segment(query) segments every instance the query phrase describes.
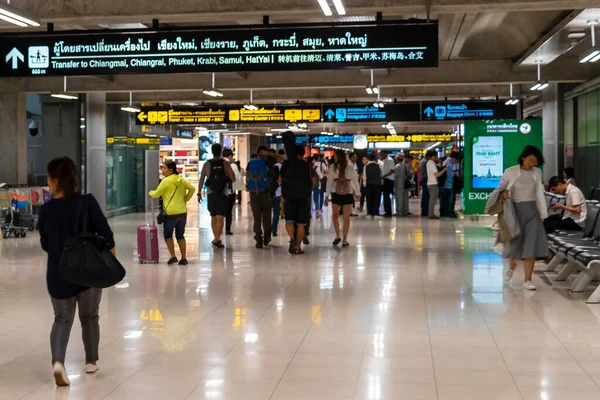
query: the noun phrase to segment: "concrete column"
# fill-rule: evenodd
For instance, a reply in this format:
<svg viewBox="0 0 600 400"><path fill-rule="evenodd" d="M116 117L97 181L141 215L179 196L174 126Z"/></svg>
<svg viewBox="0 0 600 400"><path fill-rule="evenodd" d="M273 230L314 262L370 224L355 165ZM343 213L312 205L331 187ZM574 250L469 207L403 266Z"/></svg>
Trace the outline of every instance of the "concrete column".
<svg viewBox="0 0 600 400"><path fill-rule="evenodd" d="M103 211L106 211L106 93L88 93L86 96L86 142L86 192L94 195Z"/></svg>
<svg viewBox="0 0 600 400"><path fill-rule="evenodd" d="M26 106L26 93L1 93L0 99L0 183L5 182L11 184L27 184L27 142L28 128L26 124L27 119Z"/></svg>
<svg viewBox="0 0 600 400"><path fill-rule="evenodd" d="M542 92L543 108L542 112L543 120L543 152L546 162L543 168L544 174L544 180L546 181L551 177L557 175L562 166L559 165L558 149L559 140L564 137L564 91L561 84L552 83Z"/></svg>
<svg viewBox="0 0 600 400"><path fill-rule="evenodd" d="M39 136L31 141L41 145L41 160L35 160L37 170L45 171L47 163L53 159L59 157L69 157L79 166L81 162L80 155L81 151L78 110L78 101L59 99L46 95L40 97L42 118L42 128Z"/></svg>

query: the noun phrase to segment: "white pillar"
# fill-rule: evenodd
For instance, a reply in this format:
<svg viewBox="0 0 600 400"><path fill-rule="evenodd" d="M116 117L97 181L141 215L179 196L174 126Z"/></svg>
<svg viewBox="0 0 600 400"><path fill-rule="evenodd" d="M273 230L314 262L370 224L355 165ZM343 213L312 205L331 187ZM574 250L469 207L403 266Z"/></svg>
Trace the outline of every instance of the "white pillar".
<svg viewBox="0 0 600 400"><path fill-rule="evenodd" d="M106 211L106 93L88 93L86 96L86 150L87 156L85 157L86 177L86 192L94 195L103 211Z"/></svg>
<svg viewBox="0 0 600 400"><path fill-rule="evenodd" d="M558 148L559 138L563 136L564 128L564 94L561 86L556 83L552 83L542 92L543 108L543 152L546 163L543 168L544 174L544 180L547 181L551 176L559 175L559 171L563 167L558 165Z"/></svg>

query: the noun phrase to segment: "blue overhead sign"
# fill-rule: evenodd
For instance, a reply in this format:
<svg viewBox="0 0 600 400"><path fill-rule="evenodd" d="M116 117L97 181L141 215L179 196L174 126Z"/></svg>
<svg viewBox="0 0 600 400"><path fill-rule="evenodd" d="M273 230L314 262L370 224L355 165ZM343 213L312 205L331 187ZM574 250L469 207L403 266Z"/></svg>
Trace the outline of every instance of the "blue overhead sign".
<svg viewBox="0 0 600 400"><path fill-rule="evenodd" d="M423 121L441 121L464 120L506 119L512 119L516 118L516 106L506 105L504 101L478 102L475 101L471 102L442 102L436 103L422 102L422 108L421 117Z"/></svg>
<svg viewBox="0 0 600 400"><path fill-rule="evenodd" d="M401 121L419 121L420 103L385 103L384 107L376 107L371 104L361 104L344 103L340 104L323 104L323 122L347 123L350 122L378 122Z"/></svg>
<svg viewBox="0 0 600 400"><path fill-rule="evenodd" d="M323 144L338 143L336 144L343 143L353 143L354 139L354 135L326 135L324 136L317 136L312 139L313 144Z"/></svg>

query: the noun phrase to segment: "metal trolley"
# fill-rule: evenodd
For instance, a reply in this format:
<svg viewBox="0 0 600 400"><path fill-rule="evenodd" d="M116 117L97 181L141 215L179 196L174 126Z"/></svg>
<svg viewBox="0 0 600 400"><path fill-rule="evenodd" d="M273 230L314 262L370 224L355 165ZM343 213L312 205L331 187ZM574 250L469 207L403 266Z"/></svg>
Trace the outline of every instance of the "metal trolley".
<svg viewBox="0 0 600 400"><path fill-rule="evenodd" d="M0 191L0 212L3 218L0 227L2 233L2 237L6 239L12 236L16 238L25 238L29 229L28 225L23 227L20 223L20 215L13 206L11 196L9 191L2 188Z"/></svg>

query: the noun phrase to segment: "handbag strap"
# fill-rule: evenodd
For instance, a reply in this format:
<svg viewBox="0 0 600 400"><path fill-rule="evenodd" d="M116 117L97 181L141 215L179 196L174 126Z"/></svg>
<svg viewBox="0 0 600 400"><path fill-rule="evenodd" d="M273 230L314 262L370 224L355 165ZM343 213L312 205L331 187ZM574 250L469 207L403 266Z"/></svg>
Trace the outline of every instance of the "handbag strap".
<svg viewBox="0 0 600 400"><path fill-rule="evenodd" d="M88 217L88 212L87 195L80 195L79 203L78 203L76 212L75 223L75 233L87 233Z"/></svg>
<svg viewBox="0 0 600 400"><path fill-rule="evenodd" d="M164 209L165 211L169 208L168 207L172 201L175 196L175 195L177 192L179 187L173 183L174 184L176 188L171 198L167 204Z"/></svg>

